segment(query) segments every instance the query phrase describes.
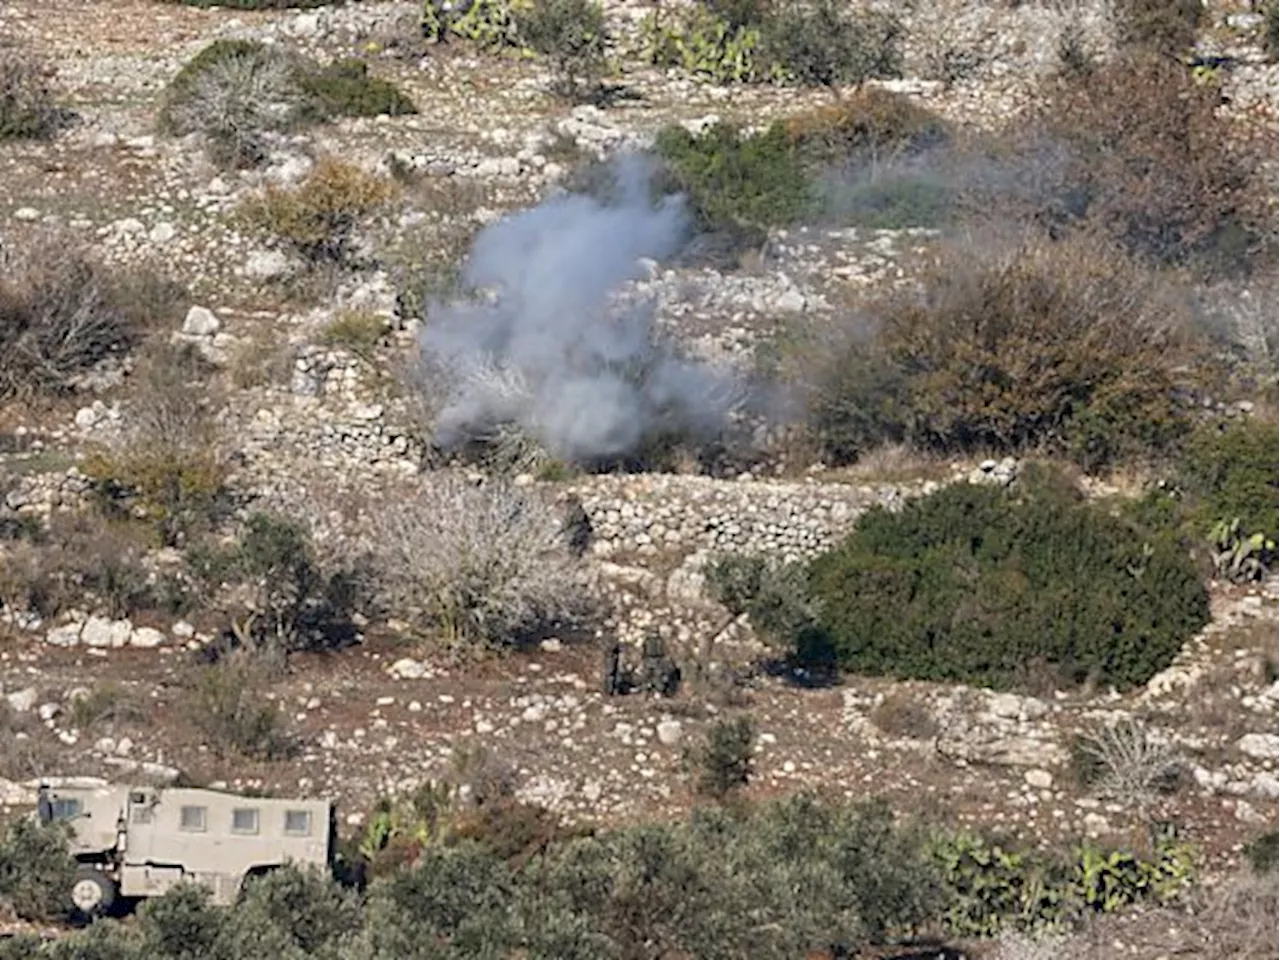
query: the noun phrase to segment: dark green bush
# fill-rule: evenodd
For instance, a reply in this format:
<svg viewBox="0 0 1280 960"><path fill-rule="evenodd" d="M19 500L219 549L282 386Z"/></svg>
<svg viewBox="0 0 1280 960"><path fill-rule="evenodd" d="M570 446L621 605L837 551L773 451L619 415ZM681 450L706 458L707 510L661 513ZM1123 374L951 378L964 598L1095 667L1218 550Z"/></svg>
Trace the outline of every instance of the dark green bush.
<svg viewBox="0 0 1280 960"><path fill-rule="evenodd" d="M701 792L721 800L735 789L746 786L750 778L755 734L754 724L748 715L740 715L736 717L719 719L708 729L705 742L691 751L688 760L695 770L697 788Z"/></svg>
<svg viewBox="0 0 1280 960"><path fill-rule="evenodd" d="M266 696L265 672L250 662L223 661L218 663L196 667L189 678L187 696L184 704L189 721L200 732L210 749L222 756L239 756L266 761L283 759L291 755L296 745L284 728L284 714L277 703Z"/></svg>
<svg viewBox="0 0 1280 960"><path fill-rule="evenodd" d="M813 561L810 589L820 612L819 622L846 668L872 675L1016 687L1029 670L1051 669L1064 685L1093 680L1125 689L1143 683L1170 663L1185 641L1208 620L1208 597L1192 563L1167 537L1152 537L1083 500L1066 481L1032 470L1010 491L960 483L908 504L897 514L879 507L861 518L853 533L835 549Z"/></svg>
<svg viewBox="0 0 1280 960"><path fill-rule="evenodd" d="M391 82L369 75L367 62L357 59L345 59L301 73L298 81L308 104L304 108L304 117L319 121L340 117L398 116L418 113L414 102Z"/></svg>
<svg viewBox="0 0 1280 960"><path fill-rule="evenodd" d="M6 835L0 838L0 904L8 903L19 918L39 921L63 918L71 907L69 897L76 865L68 852L66 833L60 824L43 826L24 818L12 824Z"/></svg>
<svg viewBox="0 0 1280 960"><path fill-rule="evenodd" d="M547 0L517 11L516 20L519 35L531 49L553 60L559 78L558 89L565 97L575 101L598 92L605 65L606 48L610 40L603 7L597 0Z"/></svg>
<svg viewBox="0 0 1280 960"><path fill-rule="evenodd" d="M57 107L45 78L46 70L43 62L0 40L0 141L12 139L37 139L49 137L68 119L66 113Z"/></svg>
<svg viewBox="0 0 1280 960"><path fill-rule="evenodd" d="M1275 539L1280 525L1280 513L1277 509L1278 492L1277 461L1280 444L1280 430L1274 421L1245 419L1234 422L1204 424L1189 437L1178 460L1177 485L1187 501L1203 537L1216 522L1239 519L1242 530L1249 534L1261 532Z"/></svg>
<svg viewBox="0 0 1280 960"><path fill-rule="evenodd" d="M1268 873L1275 872L1280 861L1280 835L1274 830L1260 835L1245 846L1245 856L1251 868L1255 873L1264 875Z"/></svg>
<svg viewBox="0 0 1280 960"><path fill-rule="evenodd" d="M833 87L846 83L863 84L867 79L901 77L902 59L899 44L903 34L902 26L895 17L881 12L854 12L833 0L812 0L808 3L784 4L763 26L764 44L768 59L777 63L804 85Z"/></svg>
<svg viewBox="0 0 1280 960"><path fill-rule="evenodd" d="M736 225L763 228L792 224L814 212L816 195L812 184L801 165L799 155L781 126L774 125L766 133L745 136L728 124L716 124L696 136L681 126L670 126L659 133L654 148L665 165L664 186L686 194L696 222L701 229L720 229Z"/></svg>

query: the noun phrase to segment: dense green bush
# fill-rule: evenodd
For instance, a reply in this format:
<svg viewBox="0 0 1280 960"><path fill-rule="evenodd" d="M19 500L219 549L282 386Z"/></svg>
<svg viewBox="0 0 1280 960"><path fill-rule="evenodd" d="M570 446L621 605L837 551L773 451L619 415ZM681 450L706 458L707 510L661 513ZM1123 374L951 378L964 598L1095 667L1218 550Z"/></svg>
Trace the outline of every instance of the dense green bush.
<svg viewBox="0 0 1280 960"><path fill-rule="evenodd" d="M764 228L794 223L815 211L816 192L800 163L798 153L781 126L773 126L765 134L745 135L729 124L717 124L697 135L680 126L670 126L659 133L654 149L665 164L664 186L686 193L697 226L706 230L738 225Z"/></svg>
<svg viewBox="0 0 1280 960"><path fill-rule="evenodd" d="M1158 458L1169 454L1194 423L1187 397L1214 366L1202 342L1156 279L1121 256L1080 241L1053 243L1034 239L1017 246L956 244L940 249L923 268L920 288L897 292L870 309L875 331L821 357L812 398L812 427L832 460L844 462L881 443L905 441L927 450L1014 452L1039 449L1067 455L1091 471L1124 461Z"/></svg>
<svg viewBox="0 0 1280 960"><path fill-rule="evenodd" d="M604 7L596 0L548 0L516 12L517 27L522 40L534 51L552 59L558 75L557 91L569 99L575 101L598 93L606 62L606 53L610 38L606 25Z"/></svg>
<svg viewBox="0 0 1280 960"><path fill-rule="evenodd" d="M45 77L46 69L42 61L0 40L0 141L12 139L36 139L51 136L68 118L65 112L57 107Z"/></svg>
<svg viewBox="0 0 1280 960"><path fill-rule="evenodd" d="M719 719L710 726L704 742L690 750L687 760L695 775L697 789L702 793L722 800L733 790L746 786L750 779L756 727L750 717L745 715Z"/></svg>
<svg viewBox="0 0 1280 960"><path fill-rule="evenodd" d="M743 3L740 9L728 9L733 4L723 4L724 10L695 6L659 11L649 14L641 21L640 57L646 62L664 68L676 67L717 84L756 82L782 82L788 77L781 65L769 61L763 48L762 29L764 21L749 9L752 3Z"/></svg>
<svg viewBox="0 0 1280 960"><path fill-rule="evenodd" d="M418 113L412 100L393 83L370 75L367 62L357 59L342 59L326 65L303 71L298 78L305 100L303 116L318 122L337 117L399 116Z"/></svg>
<svg viewBox="0 0 1280 960"><path fill-rule="evenodd" d="M6 835L0 838L0 908L7 903L18 917L30 920L45 920L63 918L71 907L69 899L75 865L68 851L66 835L61 825L42 826L30 820L19 820L10 827Z"/></svg>
<svg viewBox="0 0 1280 960"><path fill-rule="evenodd" d="M1277 451L1280 447L1280 430L1274 421L1244 419L1233 422L1204 424L1189 436L1178 462L1177 486L1190 502L1204 534L1218 521L1239 519L1242 529L1248 533L1262 532L1274 538L1280 527L1280 513L1278 509Z"/></svg>
<svg viewBox="0 0 1280 960"><path fill-rule="evenodd" d="M1011 491L961 483L909 503L898 513L878 508L863 516L847 540L811 564L811 591L819 610L819 621L845 667L866 674L1013 687L1033 669L1051 669L1064 685L1093 680L1125 689L1143 683L1170 663L1185 641L1208 620L1208 599L1192 562L1166 537L1152 537L1083 500L1065 480L1031 470Z"/></svg>
<svg viewBox="0 0 1280 960"><path fill-rule="evenodd" d="M1184 891L1192 879L1192 848L1171 836L1156 837L1150 858L1123 851L1107 851L1088 844L1076 849L1070 857L1008 848L964 832L940 837L932 848L943 874L943 883L949 895L945 925L957 935L992 936L1007 928L1035 931L1063 929L1089 913L1111 913L1138 902L1150 900L1165 905Z"/></svg>
<svg viewBox="0 0 1280 960"><path fill-rule="evenodd" d="M854 12L833 0L811 0L807 3L786 3L765 23L763 44L769 60L778 63L789 75L805 85L833 88L846 82L860 85L869 79L901 77L902 60L899 43L903 33L901 24L895 17L881 12Z"/></svg>

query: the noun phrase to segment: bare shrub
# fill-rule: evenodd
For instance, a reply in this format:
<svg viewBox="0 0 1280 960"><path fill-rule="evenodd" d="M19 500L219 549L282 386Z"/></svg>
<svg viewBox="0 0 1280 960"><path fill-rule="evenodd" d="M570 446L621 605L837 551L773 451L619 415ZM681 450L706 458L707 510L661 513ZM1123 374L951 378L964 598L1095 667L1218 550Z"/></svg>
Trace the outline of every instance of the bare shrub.
<svg viewBox="0 0 1280 960"><path fill-rule="evenodd" d="M812 397L812 424L832 459L844 463L885 442L910 442L915 448L940 452L1015 452L1038 448L1068 454L1087 469L1166 454L1192 425L1185 397L1208 380L1215 368L1202 339L1191 327L1189 311L1164 281L1095 238L1056 242L1031 237L1016 243L973 235L964 242L942 247L924 266L920 287L894 293L871 310L881 327L822 358Z"/></svg>
<svg viewBox="0 0 1280 960"><path fill-rule="evenodd" d="M1123 58L1084 73L1063 74L1021 128L1067 149L1069 158L1059 171L1046 170L1049 180L1057 179L1038 215L1053 230L1082 226L1098 229L1131 252L1165 264L1194 264L1212 272L1233 273L1274 256L1276 238L1274 206L1275 187L1265 181L1272 147L1220 114L1220 89L1212 83L1198 83L1177 59L1147 54Z"/></svg>
<svg viewBox="0 0 1280 960"><path fill-rule="evenodd" d="M66 114L56 106L47 82L48 69L44 63L29 53L0 41L0 141L11 139L33 139L51 136L65 120Z"/></svg>
<svg viewBox="0 0 1280 960"><path fill-rule="evenodd" d="M876 727L890 736L922 740L931 740L939 734L939 726L927 703L921 702L919 696L910 691L894 690L885 695L868 717Z"/></svg>
<svg viewBox="0 0 1280 960"><path fill-rule="evenodd" d="M62 391L73 385L74 378L110 358L123 355L136 344L142 332L142 323L121 304L117 288L106 271L77 243L64 236L45 233L18 247L0 247L0 398L40 391Z"/></svg>
<svg viewBox="0 0 1280 960"><path fill-rule="evenodd" d="M176 87L179 95L171 95L165 109L165 123L172 132L179 134L200 133L208 139L211 156L216 162L233 166L249 166L260 162L267 156L265 133L286 130L293 124L296 105L302 98L295 60L284 52L268 47L246 47L209 60L201 69L192 73L189 82Z"/></svg>
<svg viewBox="0 0 1280 960"><path fill-rule="evenodd" d="M1144 725L1136 721L1127 720L1102 727L1099 731L1083 735L1078 747L1085 757L1085 776L1104 796L1145 809L1159 794L1168 793L1177 787L1183 771L1183 763L1170 747L1154 738Z"/></svg>
<svg viewBox="0 0 1280 960"><path fill-rule="evenodd" d="M450 645L509 643L580 611L584 587L580 568L569 552L559 512L533 492L498 479L478 485L451 473L432 476L416 497L390 507L377 519L373 537L374 564L390 602L422 610L434 630Z"/></svg>
<svg viewBox="0 0 1280 960"><path fill-rule="evenodd" d="M1202 895L1192 912L1201 928L1206 946L1211 946L1217 955L1242 960L1270 960L1280 954L1280 906L1278 902L1276 870L1263 874L1239 874Z"/></svg>

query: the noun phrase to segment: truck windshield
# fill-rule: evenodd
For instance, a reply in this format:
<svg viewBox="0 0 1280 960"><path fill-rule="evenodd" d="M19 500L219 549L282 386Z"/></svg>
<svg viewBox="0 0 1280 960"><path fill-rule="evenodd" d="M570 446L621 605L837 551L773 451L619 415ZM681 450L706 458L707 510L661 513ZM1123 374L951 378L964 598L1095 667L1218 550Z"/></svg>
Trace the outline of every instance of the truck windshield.
<svg viewBox="0 0 1280 960"><path fill-rule="evenodd" d="M51 818L56 821L72 820L81 814L81 804L79 800L74 798L59 798L53 800L51 804Z"/></svg>

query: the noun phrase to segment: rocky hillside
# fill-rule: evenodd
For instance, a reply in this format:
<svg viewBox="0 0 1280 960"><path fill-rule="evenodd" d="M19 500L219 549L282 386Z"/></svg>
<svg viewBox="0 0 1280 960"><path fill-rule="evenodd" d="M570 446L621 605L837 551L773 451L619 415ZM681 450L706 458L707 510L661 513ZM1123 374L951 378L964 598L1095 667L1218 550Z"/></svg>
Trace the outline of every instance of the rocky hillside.
<svg viewBox="0 0 1280 960"><path fill-rule="evenodd" d="M566 101L552 58L491 51L462 37L424 42L420 4L371 0L313 9L243 10L142 0L10 0L0 8L0 56L29 59L56 106L43 135L0 140L0 401L0 808L10 816L31 808L40 781L146 781L332 797L358 836L382 797L407 797L424 782L462 778L460 758L482 755L503 766L516 798L571 824L607 827L679 818L702 799L692 757L724 717L751 716L749 798L761 800L811 789L837 801L884 797L900 817L1011 836L1030 847L1065 849L1082 840L1127 848L1149 823L1172 821L1194 845L1203 890L1236 881L1247 845L1277 828L1280 776L1275 529L1250 526L1227 549L1261 529L1273 541L1224 558L1207 541L1214 523L1275 509L1275 464L1262 463L1264 497L1209 517L1186 469L1204 432L1275 428L1275 236L1202 250L1225 229L1212 213L1138 197L1194 251L1158 262L1132 250L1133 274L1071 273L1106 313L1153 325L1113 402L1016 438L967 413L990 384L964 378L856 444L832 433L917 403L888 381L825 404L834 356L910 363L965 334L880 320L884 302L949 302L931 257L984 255L1011 219L971 212L1070 166L1075 134L1046 133L1033 166L1008 160L1017 139L1078 57L1100 70L1127 55L1111 5L950 1L901 9L898 69L840 91L792 84L723 83L642 55L649 4L620 0L605 10L615 42L596 102ZM961 484L1018 494L1044 462L1060 466L1084 500L1116 515L1177 488L1180 555L1194 555L1211 606L1173 661L1130 690L1046 670L1011 689L899 676L827 675L716 591L714 564L727 554L798 566L837 547L860 523ZM872 90L946 128L946 154L908 151L884 166L914 190L955 189L955 218L889 223L868 216L851 132L848 158L822 167L818 207L780 223L735 211L669 250L649 219L571 220L605 160L661 153L671 132L796 130ZM1267 49L1267 12L1208 4L1179 77L1220 99L1191 120L1249 158L1265 189L1229 194L1233 211L1257 201L1273 234L1277 67ZM356 58L413 104L286 124L228 147L206 79L197 121L183 120L174 77L212 42L250 42L261 125L286 74ZM974 956L1212 956L1216 920L1199 907L1148 905L1044 945L974 940ZM507 611L451 614L431 558L481 549L523 551L528 609L554 609L514 644ZM594 385L554 405L528 384L577 378L578 367L541 366L542 350L591 353L611 375L631 362L654 371L631 407ZM107 327L26 364L28 318L73 300ZM683 682L666 692L608 690L609 650L642 679L656 642ZM1003 389L1045 397L1059 388L1037 360L1015 360ZM468 280L527 298L515 320L463 295ZM1139 395L1134 369L1165 385L1176 402ZM236 725L254 708L271 716L254 740ZM694 206L703 184L667 154ZM1109 779L1082 774L1082 755L1111 763ZM481 507L467 490L496 488L511 499ZM526 235L492 228L533 210ZM441 443L451 423L476 434L453 446ZM1010 315L1034 314L1042 302L1028 293ZM987 341L1016 342L1016 322ZM639 439L611 447L623 424Z"/></svg>

